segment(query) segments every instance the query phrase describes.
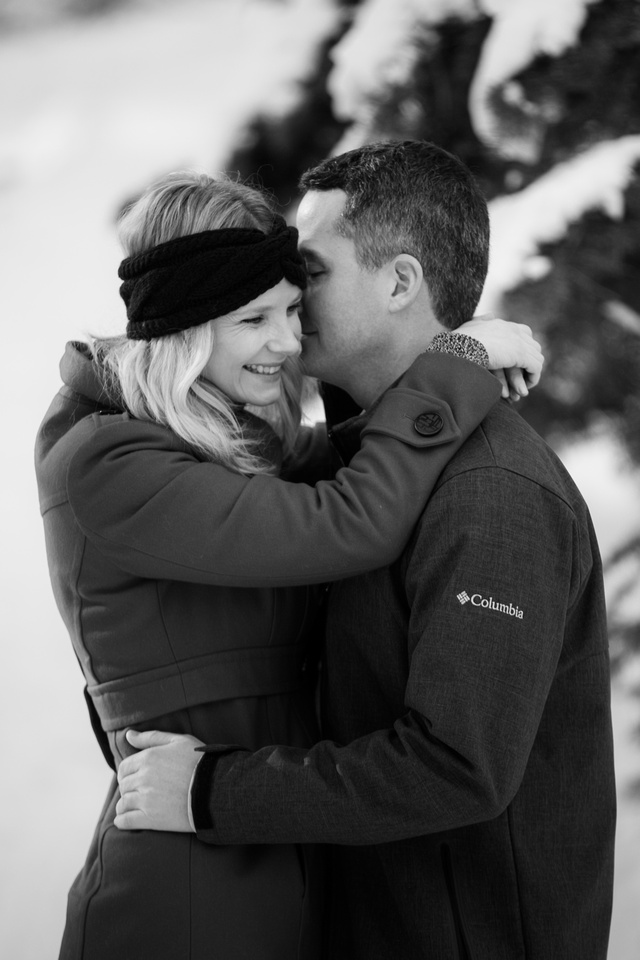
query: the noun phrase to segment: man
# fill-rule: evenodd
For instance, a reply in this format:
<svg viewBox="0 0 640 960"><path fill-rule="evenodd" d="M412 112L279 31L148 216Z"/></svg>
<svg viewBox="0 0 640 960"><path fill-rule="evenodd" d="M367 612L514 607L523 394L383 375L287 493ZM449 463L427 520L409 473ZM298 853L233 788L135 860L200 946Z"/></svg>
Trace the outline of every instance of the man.
<svg viewBox="0 0 640 960"><path fill-rule="evenodd" d="M587 507L557 458L507 403L499 404L446 467L403 555L394 565L332 586L328 605L323 677L323 741L308 750L273 745L254 753L229 745L209 745L194 772L190 810L199 838L212 843L313 842L334 844L328 956L334 960L408 957L429 960L586 960L606 957L611 905L615 804L609 695L609 671L601 565ZM488 244L487 209L466 167L430 143L374 144L326 161L305 175L297 225L310 276L305 315L305 360L310 372L346 390L365 411L437 333L471 318L485 279ZM187 794L194 766L193 739L130 732L130 742L143 750L120 765L119 828L189 829ZM345 461L356 448L366 413L332 430L334 443Z"/></svg>

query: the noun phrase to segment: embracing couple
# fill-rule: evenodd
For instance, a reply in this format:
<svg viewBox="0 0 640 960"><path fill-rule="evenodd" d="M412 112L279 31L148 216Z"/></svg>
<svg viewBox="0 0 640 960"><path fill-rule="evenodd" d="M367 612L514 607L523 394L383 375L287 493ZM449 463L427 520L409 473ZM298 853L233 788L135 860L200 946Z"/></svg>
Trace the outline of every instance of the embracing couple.
<svg viewBox="0 0 640 960"><path fill-rule="evenodd" d="M175 174L152 186L124 212L118 228L126 256L119 269L128 320L126 335L68 346L60 368L64 384L43 421L35 454L53 588L84 674L93 728L115 775L83 870L71 890L61 958L176 960L396 960L605 960L611 908L615 806L605 610L598 549L586 506L562 465L509 402L537 384L543 359L527 327L473 318L488 268L489 229L486 203L465 165L432 143L412 141L372 144L328 160L304 174L296 229L286 226L263 193L227 179ZM299 427L305 380L303 372L324 382L331 429Z"/></svg>

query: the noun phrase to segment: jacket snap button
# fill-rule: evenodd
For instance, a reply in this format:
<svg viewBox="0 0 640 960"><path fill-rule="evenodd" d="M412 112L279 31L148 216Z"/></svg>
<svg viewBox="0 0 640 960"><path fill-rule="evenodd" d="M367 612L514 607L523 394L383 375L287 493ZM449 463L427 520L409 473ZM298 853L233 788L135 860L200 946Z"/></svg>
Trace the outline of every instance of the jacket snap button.
<svg viewBox="0 0 640 960"><path fill-rule="evenodd" d="M436 413L423 413L416 418L414 422L414 428L418 434L425 436L429 436L437 434L442 431L444 424L442 417Z"/></svg>

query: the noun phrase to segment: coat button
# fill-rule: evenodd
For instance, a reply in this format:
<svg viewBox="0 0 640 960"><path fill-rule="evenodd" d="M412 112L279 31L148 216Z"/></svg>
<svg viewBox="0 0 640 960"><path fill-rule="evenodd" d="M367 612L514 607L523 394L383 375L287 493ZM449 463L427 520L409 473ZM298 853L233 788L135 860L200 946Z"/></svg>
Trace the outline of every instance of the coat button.
<svg viewBox="0 0 640 960"><path fill-rule="evenodd" d="M442 431L444 424L442 417L436 413L423 413L416 418L414 422L414 428L419 435L426 436L430 436L435 435Z"/></svg>

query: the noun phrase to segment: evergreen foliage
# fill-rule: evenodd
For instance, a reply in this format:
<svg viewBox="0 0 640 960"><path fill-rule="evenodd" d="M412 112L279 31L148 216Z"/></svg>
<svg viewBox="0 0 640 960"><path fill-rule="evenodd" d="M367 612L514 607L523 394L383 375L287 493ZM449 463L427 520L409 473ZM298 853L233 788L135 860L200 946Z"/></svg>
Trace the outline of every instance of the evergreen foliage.
<svg viewBox="0 0 640 960"><path fill-rule="evenodd" d="M475 131L469 109L470 87L492 22L487 15L468 20L450 18L433 27L416 26L413 37L418 52L408 78L386 87L368 111L366 139L419 138L430 139L461 157L474 172L489 199L519 192L553 169L598 143L640 133L640 4L635 0L602 0L591 5L577 42L558 57L538 56L515 78L532 110L495 94L490 103L505 134L528 136L536 147L528 161L509 159L499 145L482 142ZM528 323L544 342L547 362L541 384L521 406L521 411L542 435L556 442L602 424L619 435L633 461L640 465L640 178L636 174L625 193L623 215L618 219L589 208L578 221L570 224L563 238L539 250L551 267L543 277L526 281L504 295L499 313L506 318ZM286 207L295 196L297 179L305 168L334 150L346 126L334 116L326 85L333 46L352 25L347 15L342 30L324 45L314 72L303 90L296 111L286 118L260 117L253 122L247 140L228 161L246 177L259 168L261 178ZM620 621L612 614L613 653L640 649L640 628L636 622ZM609 563L617 568L640 556L640 540L630 531L629 541Z"/></svg>

